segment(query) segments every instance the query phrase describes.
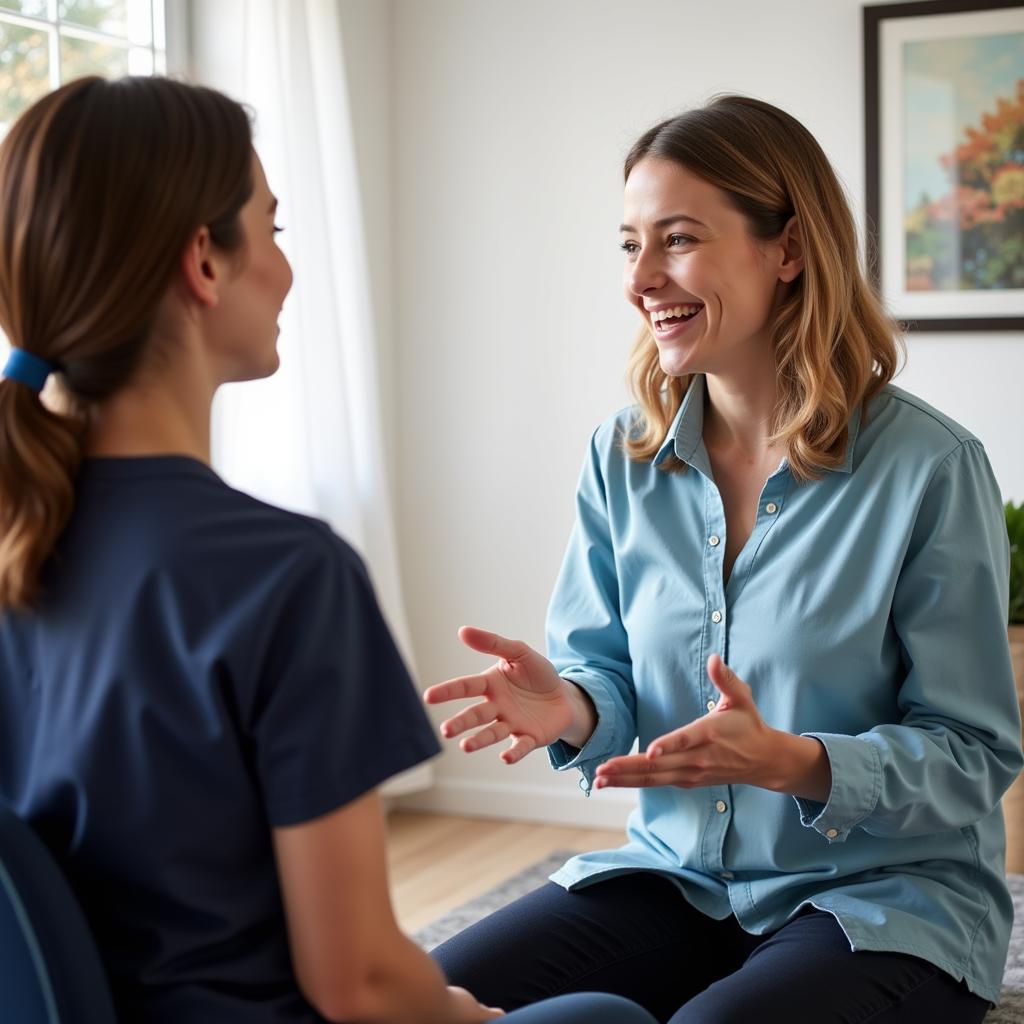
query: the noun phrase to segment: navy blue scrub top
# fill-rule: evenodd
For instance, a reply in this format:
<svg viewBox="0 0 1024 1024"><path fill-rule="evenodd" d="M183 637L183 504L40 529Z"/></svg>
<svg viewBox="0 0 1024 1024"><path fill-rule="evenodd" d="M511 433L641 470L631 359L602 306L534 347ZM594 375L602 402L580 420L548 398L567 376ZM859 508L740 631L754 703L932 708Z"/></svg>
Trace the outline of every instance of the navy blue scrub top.
<svg viewBox="0 0 1024 1024"><path fill-rule="evenodd" d="M79 477L75 512L44 574L45 595L33 614L0 616L0 798L33 823L69 876L98 938L123 1022L218 1024L320 1020L298 991L291 965L269 830L328 813L439 751L437 742L387 628L361 561L323 522L272 507L230 488L207 466L186 456L86 459Z"/></svg>

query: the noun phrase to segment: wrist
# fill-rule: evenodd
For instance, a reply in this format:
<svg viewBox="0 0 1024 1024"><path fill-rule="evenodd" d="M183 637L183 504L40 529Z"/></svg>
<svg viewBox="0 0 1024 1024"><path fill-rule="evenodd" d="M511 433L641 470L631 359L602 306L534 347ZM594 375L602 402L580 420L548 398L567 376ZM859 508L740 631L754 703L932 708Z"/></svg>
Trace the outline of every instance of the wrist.
<svg viewBox="0 0 1024 1024"><path fill-rule="evenodd" d="M583 749L596 728L598 718L596 708L592 699L583 688L570 680L561 677L563 692L572 711L572 723L561 735L559 739L578 749Z"/></svg>
<svg viewBox="0 0 1024 1024"><path fill-rule="evenodd" d="M831 766L824 746L816 739L772 729L767 758L764 788L821 803L827 802L831 787Z"/></svg>

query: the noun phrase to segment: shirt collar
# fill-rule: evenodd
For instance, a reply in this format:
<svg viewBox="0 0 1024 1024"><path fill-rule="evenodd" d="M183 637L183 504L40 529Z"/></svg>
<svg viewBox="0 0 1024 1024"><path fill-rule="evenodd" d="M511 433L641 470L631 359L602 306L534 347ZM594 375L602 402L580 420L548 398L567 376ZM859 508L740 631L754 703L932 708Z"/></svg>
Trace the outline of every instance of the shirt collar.
<svg viewBox="0 0 1024 1024"><path fill-rule="evenodd" d="M657 467L672 452L683 462L692 463L697 449L704 447L702 443L705 379L703 374L697 374L692 377L680 407L659 450L654 457L653 464Z"/></svg>
<svg viewBox="0 0 1024 1024"><path fill-rule="evenodd" d="M680 407L661 446L654 457L653 463L656 467L672 452L682 461L706 472L704 464L707 460L702 440L705 384L704 374L693 375ZM852 473L855 444L859 433L862 415L862 403L858 403L854 408L848 424L848 440L843 463L832 471L847 474Z"/></svg>
<svg viewBox="0 0 1024 1024"><path fill-rule="evenodd" d="M836 467L833 471L848 474L852 473L855 446L861 423L863 402L858 402L854 408L848 423L848 437L844 460L842 464Z"/></svg>

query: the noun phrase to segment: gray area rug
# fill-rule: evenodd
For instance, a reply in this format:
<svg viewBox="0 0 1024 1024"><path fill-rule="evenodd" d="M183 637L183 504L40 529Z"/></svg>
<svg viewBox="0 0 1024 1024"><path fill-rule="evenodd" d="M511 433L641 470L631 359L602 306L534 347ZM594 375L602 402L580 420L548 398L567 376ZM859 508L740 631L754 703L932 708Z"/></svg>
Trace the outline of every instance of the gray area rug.
<svg viewBox="0 0 1024 1024"><path fill-rule="evenodd" d="M473 900L467 902L416 933L414 937L419 944L429 950L488 914L543 884L551 874L573 855L573 851L559 851L554 853ZM1004 981L1002 1002L985 1018L985 1024L1024 1024L1024 875L1010 875L1009 880L1016 911Z"/></svg>
<svg viewBox="0 0 1024 1024"><path fill-rule="evenodd" d="M550 875L577 852L563 850L555 852L476 898L458 907L414 934L413 938L428 951L487 915L545 883Z"/></svg>

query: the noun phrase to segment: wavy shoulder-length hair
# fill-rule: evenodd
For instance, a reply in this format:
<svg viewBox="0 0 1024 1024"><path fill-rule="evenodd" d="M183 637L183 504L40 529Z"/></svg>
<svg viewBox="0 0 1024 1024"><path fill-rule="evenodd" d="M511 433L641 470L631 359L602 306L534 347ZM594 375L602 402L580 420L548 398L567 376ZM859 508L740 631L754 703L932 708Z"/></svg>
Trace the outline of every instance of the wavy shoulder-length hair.
<svg viewBox="0 0 1024 1024"><path fill-rule="evenodd" d="M860 268L857 235L849 205L830 163L811 133L793 117L764 101L729 94L653 126L636 141L625 159L624 178L647 156L671 160L720 189L746 218L751 236L762 243L776 239L794 214L803 242L804 268L774 311L771 327L779 392L771 425L773 443L785 445L793 474L804 481L843 463L848 440L848 423L855 407L872 399L898 371L902 345L897 324L888 316ZM646 322L636 340L629 361L629 385L639 407L636 424L623 446L633 460L650 460L660 447L686 393L691 377L671 377L661 370L655 341ZM685 466L674 454L660 464L667 471L678 471Z"/></svg>

